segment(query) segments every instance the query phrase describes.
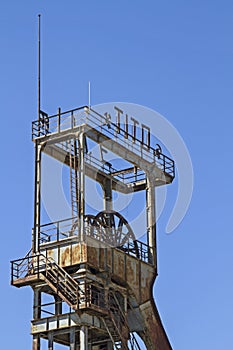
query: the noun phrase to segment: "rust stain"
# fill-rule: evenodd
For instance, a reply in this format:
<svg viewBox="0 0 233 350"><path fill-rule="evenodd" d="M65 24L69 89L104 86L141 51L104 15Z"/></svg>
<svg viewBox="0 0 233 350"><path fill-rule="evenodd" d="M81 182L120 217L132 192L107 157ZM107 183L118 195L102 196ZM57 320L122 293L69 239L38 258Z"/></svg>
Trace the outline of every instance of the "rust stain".
<svg viewBox="0 0 233 350"><path fill-rule="evenodd" d="M129 331L128 327L122 327L121 331L121 335L123 339L124 340L126 345L127 345L127 341L129 338Z"/></svg>
<svg viewBox="0 0 233 350"><path fill-rule="evenodd" d="M79 244L75 244L72 249L72 262L74 265L80 263L81 259L81 251L80 242Z"/></svg>
<svg viewBox="0 0 233 350"><path fill-rule="evenodd" d="M70 264L70 247L68 247L64 250L65 251L61 253L61 265L62 267L67 266L71 265Z"/></svg>
<svg viewBox="0 0 233 350"><path fill-rule="evenodd" d="M99 267L98 250L98 248L92 246L88 246L87 249L88 258L87 260L89 264L98 269Z"/></svg>
<svg viewBox="0 0 233 350"><path fill-rule="evenodd" d="M122 279L123 281L125 278L125 270L124 255L119 253L115 251L116 255L115 256L114 263L116 264L117 268L117 272L118 278Z"/></svg>
<svg viewBox="0 0 233 350"><path fill-rule="evenodd" d="M99 265L100 269L105 269L106 258L105 253L105 249L103 248L99 248Z"/></svg>
<svg viewBox="0 0 233 350"><path fill-rule="evenodd" d="M54 258L54 250L52 249L48 249L47 252L47 256L50 258Z"/></svg>
<svg viewBox="0 0 233 350"><path fill-rule="evenodd" d="M153 282L154 278L154 269L153 267L149 268L147 265L143 264L141 264L141 271L140 275L141 281L141 302L143 303L148 300L149 300L151 296L150 287Z"/></svg>
<svg viewBox="0 0 233 350"><path fill-rule="evenodd" d="M111 269L112 265L112 252L111 248L107 248L107 264L110 269Z"/></svg>
<svg viewBox="0 0 233 350"><path fill-rule="evenodd" d="M166 335L165 331L163 327L158 313L155 306L155 309L153 303L154 302L149 301L146 307L142 310L142 314L145 322L147 335L148 335L144 340L149 347L148 341L150 338L150 341L156 349L171 350L171 346Z"/></svg>
<svg viewBox="0 0 233 350"><path fill-rule="evenodd" d="M85 243L81 243L81 262L87 262L88 253L87 250L87 244Z"/></svg>
<svg viewBox="0 0 233 350"><path fill-rule="evenodd" d="M139 303L140 293L140 292L139 287L140 289L139 280L140 279L139 272L139 262L132 259L133 258L127 257L126 274L127 283L132 291L133 291L136 298Z"/></svg>

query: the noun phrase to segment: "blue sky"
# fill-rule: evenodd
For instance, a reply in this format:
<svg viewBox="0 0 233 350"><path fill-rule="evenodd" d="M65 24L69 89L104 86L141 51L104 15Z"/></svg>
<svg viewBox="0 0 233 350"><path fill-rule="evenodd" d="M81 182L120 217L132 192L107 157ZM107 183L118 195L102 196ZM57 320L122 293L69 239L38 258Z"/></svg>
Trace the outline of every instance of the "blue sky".
<svg viewBox="0 0 233 350"><path fill-rule="evenodd" d="M87 81L92 81L92 104L114 101L132 102L154 109L167 118L181 134L189 150L194 167L195 183L192 201L188 212L180 226L170 235L163 233L174 202L177 183L169 187L166 208L158 223L158 234L159 275L155 288L155 295L161 316L174 349L188 350L229 350L233 348L233 293L232 270L233 263L232 208L232 132L233 55L233 2L228 0L154 1L53 1L9 1L0 3L0 37L1 57L0 61L1 115L1 219L1 227L0 264L2 284L0 301L2 314L1 343L5 350L31 349L30 324L32 308L32 293L29 286L18 290L9 285L10 278L9 261L24 256L30 247L33 218L33 145L31 141L31 121L37 118L37 14L42 13L42 107L49 113L54 114L59 106L64 110L86 104L88 100Z"/></svg>

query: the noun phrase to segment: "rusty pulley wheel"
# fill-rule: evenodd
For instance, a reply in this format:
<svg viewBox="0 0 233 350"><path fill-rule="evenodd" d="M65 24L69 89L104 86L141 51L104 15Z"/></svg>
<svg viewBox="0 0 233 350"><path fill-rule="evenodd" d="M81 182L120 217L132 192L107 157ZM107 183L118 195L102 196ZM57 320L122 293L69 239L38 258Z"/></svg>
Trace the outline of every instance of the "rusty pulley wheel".
<svg viewBox="0 0 233 350"><path fill-rule="evenodd" d="M85 225L85 230L87 235L96 238L94 239L102 240L102 238L104 235L104 229L100 220L96 219L96 218L94 215L90 214L86 215L85 215L84 219Z"/></svg>
<svg viewBox="0 0 233 350"><path fill-rule="evenodd" d="M101 238L104 233L102 233L103 229L102 223L97 219L96 219L95 215L89 214L88 214L84 216L85 232L86 235L91 236L97 239L101 240ZM73 233L78 230L78 226L79 220L77 219L72 226L72 228L71 230Z"/></svg>
<svg viewBox="0 0 233 350"><path fill-rule="evenodd" d="M101 224L101 236L102 234L101 240L115 247L119 248L124 251L128 252L135 255L139 258L139 252L138 247L135 236L131 227L128 222L121 214L113 210L109 211L105 210L98 213L93 220L93 225L98 228Z"/></svg>

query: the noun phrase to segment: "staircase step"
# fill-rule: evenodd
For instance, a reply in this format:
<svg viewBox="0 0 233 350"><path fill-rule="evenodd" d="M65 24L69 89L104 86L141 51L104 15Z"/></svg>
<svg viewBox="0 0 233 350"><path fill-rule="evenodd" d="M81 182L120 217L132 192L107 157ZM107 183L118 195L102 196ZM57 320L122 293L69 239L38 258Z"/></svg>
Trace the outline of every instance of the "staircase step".
<svg viewBox="0 0 233 350"><path fill-rule="evenodd" d="M78 300L79 286L77 282L69 275L67 273L63 268L57 265L55 261L50 261L53 259L44 257L41 253L41 257L40 266L41 264L45 265L45 270L41 270L41 266L40 268L41 272L45 279L52 289L56 292L73 308L77 309Z"/></svg>

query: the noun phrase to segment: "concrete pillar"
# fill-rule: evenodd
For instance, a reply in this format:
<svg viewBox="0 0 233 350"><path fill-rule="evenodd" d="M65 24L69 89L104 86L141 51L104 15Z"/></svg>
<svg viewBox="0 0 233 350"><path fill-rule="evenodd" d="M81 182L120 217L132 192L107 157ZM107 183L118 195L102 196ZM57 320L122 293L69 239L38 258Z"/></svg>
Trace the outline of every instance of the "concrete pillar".
<svg viewBox="0 0 233 350"><path fill-rule="evenodd" d="M80 333L80 350L88 350L88 327L86 326L81 326Z"/></svg>

